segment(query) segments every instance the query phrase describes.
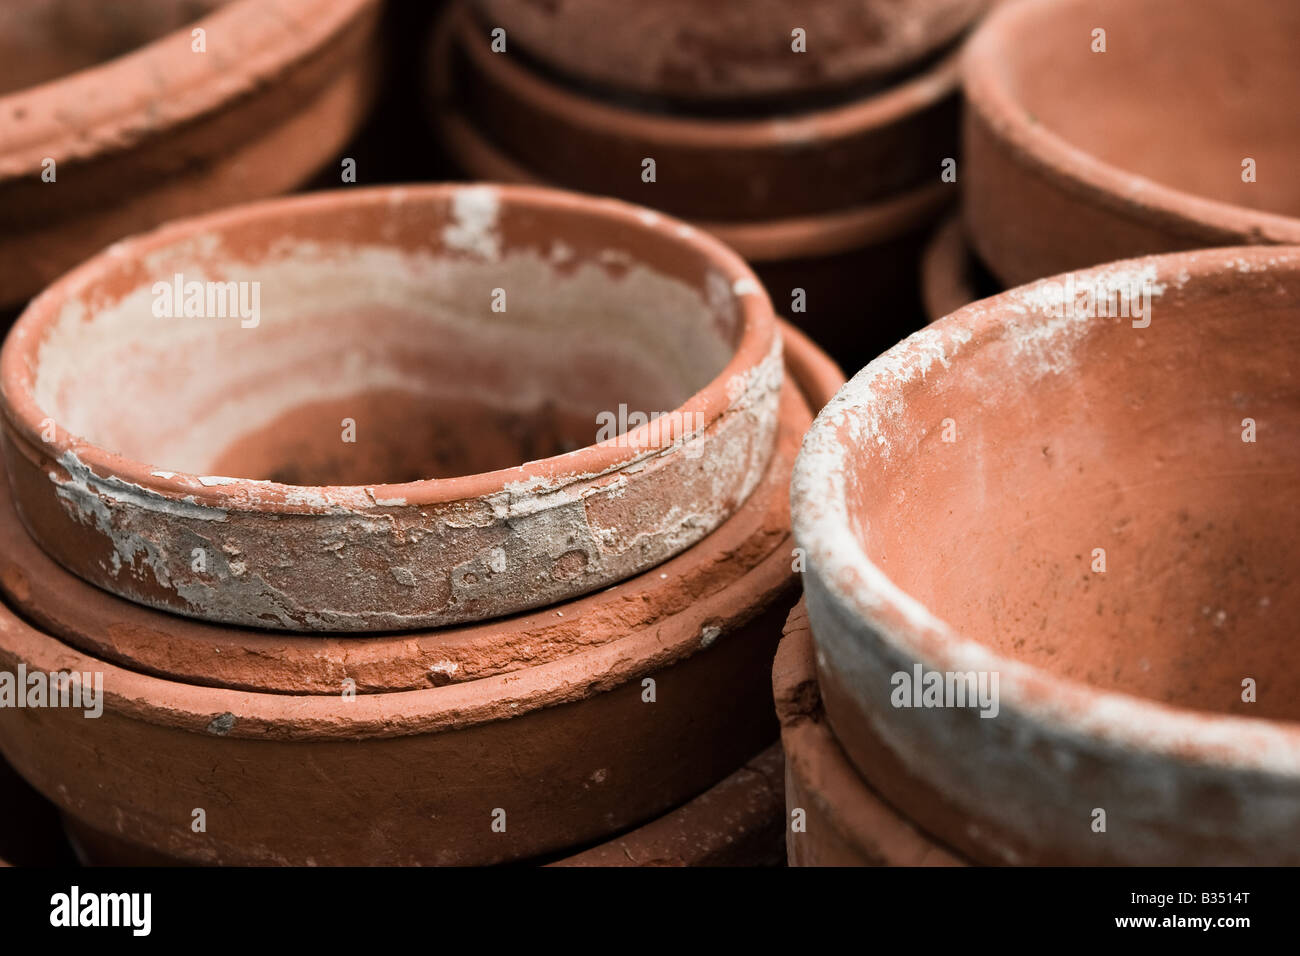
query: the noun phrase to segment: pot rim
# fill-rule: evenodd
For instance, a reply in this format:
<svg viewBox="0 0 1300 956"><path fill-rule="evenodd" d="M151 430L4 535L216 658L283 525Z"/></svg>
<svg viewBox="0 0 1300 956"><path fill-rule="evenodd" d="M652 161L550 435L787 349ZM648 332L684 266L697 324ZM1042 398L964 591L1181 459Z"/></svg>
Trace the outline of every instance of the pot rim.
<svg viewBox="0 0 1300 956"><path fill-rule="evenodd" d="M182 220L119 242L62 277L29 303L0 348L0 422L31 448L99 476L123 480L151 495L234 512L273 514L322 514L343 510L360 515L390 513L396 500L403 509L473 499L540 483L551 489L617 472L658 455L675 444L692 440L685 423L701 421L705 433L730 407L729 387L761 364L779 344L775 313L765 290L750 268L736 253L715 238L672 217L624 202L554 189L520 185L441 183L326 191L258 201ZM524 207L541 213L568 212L612 221L634 233L657 234L687 246L726 279L741 318L739 339L724 369L668 416L669 427L647 422L631 432L563 454L483 473L402 483L324 486L293 485L254 479L222 479L169 470L117 454L69 433L38 406L33 392L42 334L56 319L63 304L96 285L117 262L138 258L176 243L233 226L274 220L285 214L314 214L385 210L399 197L404 204L449 204L460 191L486 188L494 190L503 206ZM54 420L54 441L43 441L41 423Z"/></svg>
<svg viewBox="0 0 1300 956"><path fill-rule="evenodd" d="M550 114L564 117L565 122L606 136L610 134L686 148L720 150L728 153L757 149L788 150L793 143L812 142L825 149L827 142L856 134L865 129L888 126L943 101L957 91L961 81L962 37L969 29L958 34L954 46L923 71L883 90L846 103L763 118L699 118L655 113L581 95L502 56L486 51L470 14L463 3L451 3L445 14L461 51L474 59L476 66L507 87L518 100Z"/></svg>
<svg viewBox="0 0 1300 956"><path fill-rule="evenodd" d="M1238 241L1300 244L1300 218L1257 210L1224 201L1206 198L1125 170L1076 147L1042 123L1033 121L1027 109L1015 98L1010 89L1008 60L1017 48L1012 35L1034 17L1051 19L1054 10L1082 0L1043 0L1039 3L1001 3L990 12L964 47L963 90L968 108L1021 159L1061 186L1085 197L1089 203L1133 217L1137 213L1176 233L1194 239L1210 234ZM1235 241L1221 237L1218 244Z"/></svg>
<svg viewBox="0 0 1300 956"><path fill-rule="evenodd" d="M937 218L954 200L952 183L937 182L916 187L883 200L836 211L758 221L718 221L688 220L694 228L709 233L748 260L763 263L834 255L877 243L889 241ZM437 108L434 116L445 142L452 148L454 161L471 175L489 175L493 180L556 189L489 142L457 108Z"/></svg>
<svg viewBox="0 0 1300 956"><path fill-rule="evenodd" d="M191 123L262 86L282 71L285 63L306 59L335 37L344 34L358 17L377 6L377 0L233 0L198 20L110 60L32 86L0 95L0 183L39 173L44 157L56 154L59 163L125 152L169 129ZM220 72L214 71L205 55L191 52L192 29L238 37L238 56L220 62ZM73 123L60 111L43 104L53 100L85 112ZM166 77L165 96L160 98L159 77Z"/></svg>
<svg viewBox="0 0 1300 956"><path fill-rule="evenodd" d="M843 619L854 622L851 639L862 646L875 641L934 671L999 671L1001 705L1041 724L1130 751L1146 751L1179 763L1209 764L1279 776L1300 777L1300 721L1242 717L1171 705L1065 678L1003 654L957 632L896 583L869 558L853 531L846 495L848 450L837 440L837 430L846 426L857 429L863 443L877 435L879 424L894 415L902 388L939 373L1003 332L1003 314L1010 308L1028 311L1047 283L1063 282L1064 273L968 305L917 332L870 363L847 383L815 420L796 459L791 494L795 542L808 556L807 568ZM1185 289L1247 264L1257 270L1284 267L1300 273L1300 247L1257 246L1204 250L1125 260L1071 273L1078 282L1110 273L1116 268L1155 268L1157 276L1174 275Z"/></svg>

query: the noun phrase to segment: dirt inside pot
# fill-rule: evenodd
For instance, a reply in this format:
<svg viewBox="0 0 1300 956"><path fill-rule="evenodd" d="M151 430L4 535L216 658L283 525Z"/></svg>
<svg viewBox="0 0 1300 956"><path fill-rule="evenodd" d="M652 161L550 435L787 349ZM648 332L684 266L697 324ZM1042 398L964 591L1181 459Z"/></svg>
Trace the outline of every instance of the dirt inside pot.
<svg viewBox="0 0 1300 956"><path fill-rule="evenodd" d="M40 406L69 431L105 448L162 469L205 476L205 484L241 477L308 485L391 483L480 473L555 455L614 437L656 415L669 415L719 374L732 356L739 328L712 290L695 289L632 260L580 261L559 241L545 255L525 249L488 259L410 253L378 246L293 244L258 262L236 264L205 253L186 262L171 253L161 279L146 266L146 280L115 301L100 303L94 294L70 306L42 342L35 390ZM184 316L188 296L228 282L229 316L216 316L211 297Z"/></svg>
<svg viewBox="0 0 1300 956"><path fill-rule="evenodd" d="M1009 92L1031 119L1086 153L1151 180L1201 196L1264 211L1300 216L1300 179L1291 174L1297 145L1296 102L1300 100L1300 73L1294 69L1294 42L1300 31L1300 6L1289 0L1262 0L1246 4L1233 0L1149 0L1137 6L1125 0L1035 4L1018 11L1014 55L1001 61ZM1252 175L1246 180L1244 162L1251 159Z"/></svg>
<svg viewBox="0 0 1300 956"><path fill-rule="evenodd" d="M132 0L128 3L107 3L102 0L6 0L0 7L0 94L21 90L114 59L202 18L231 0Z"/></svg>
<svg viewBox="0 0 1300 956"><path fill-rule="evenodd" d="M958 312L958 318L997 309L1008 321L952 351L910 380L880 426L858 443L849 498L858 538L885 575L953 630L1020 660L1090 685L1203 711L1300 720L1300 686L1294 623L1300 615L1300 500L1300 381L1293 358L1300 349L1300 267L1243 260L1214 274L1155 276L1149 328L1134 328L1129 318L1071 320L1042 315L1043 290L1011 293Z"/></svg>

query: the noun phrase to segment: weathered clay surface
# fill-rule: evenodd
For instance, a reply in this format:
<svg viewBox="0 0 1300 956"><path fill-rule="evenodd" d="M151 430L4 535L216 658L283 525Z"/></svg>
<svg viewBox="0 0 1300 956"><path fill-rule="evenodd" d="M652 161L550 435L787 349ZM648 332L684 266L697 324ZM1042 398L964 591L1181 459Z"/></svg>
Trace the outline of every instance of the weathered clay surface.
<svg viewBox="0 0 1300 956"><path fill-rule="evenodd" d="M100 587L147 605L231 624L316 631L408 629L487 618L550 603L621 580L687 548L733 513L762 478L773 447L783 368L771 305L753 274L735 254L690 226L620 203L531 188L431 186L331 193L269 202L189 221L119 244L48 289L18 320L1 355L6 466L20 515L31 533L58 562ZM219 289L260 290L260 319L154 316L176 275Z"/></svg>
<svg viewBox="0 0 1300 956"><path fill-rule="evenodd" d="M41 551L18 521L9 494L0 492L0 591L11 608L45 632L74 647L122 667L186 683L245 690L338 696L349 679L356 694L391 692L473 681L544 663L661 624L678 613L696 613L700 605L735 586L777 549L789 546L788 488L793 459L813 415L795 387L785 390L776 450L763 480L736 513L701 541L660 565L601 591L525 614L454 627L386 635L333 637L236 628L176 616L120 599L69 574ZM827 370L815 377L811 388L820 408L843 383L843 375ZM789 354L808 354L797 341ZM814 348L809 358L826 361Z"/></svg>
<svg viewBox="0 0 1300 956"><path fill-rule="evenodd" d="M361 122L375 91L377 0L147 0L125 4L92 3L87 0L9 0L0 14L0 54L13 48L0 67L0 306L19 304L69 268L118 239L172 219L296 188L339 151ZM196 52L189 21L201 16L192 26L204 30L204 52Z"/></svg>
<svg viewBox="0 0 1300 956"><path fill-rule="evenodd" d="M730 120L662 114L604 102L557 84L516 57L491 52L489 39L459 5L453 5L435 35L430 78L438 108L463 112L493 145L538 176L560 186L641 203L695 220L742 221L829 214L887 199L938 181L942 160L957 155L960 55L951 52L920 74L888 89L841 105L767 118ZM643 160L655 160L655 181L643 181Z"/></svg>
<svg viewBox="0 0 1300 956"><path fill-rule="evenodd" d="M963 150L965 220L976 252L1006 286L1114 259L1210 246L1300 242L1300 179L1291 174L1300 140L1294 104L1300 99L1300 73L1295 68L1295 38L1300 32L1300 6L1289 0L1263 0L1246 4L1231 0L1147 0L1045 0L1007 5L992 14L968 44L965 66L966 120ZM1097 28L1105 31L1106 52L1094 52ZM1254 161L1254 181L1245 181L1247 159Z"/></svg>
<svg viewBox="0 0 1300 956"><path fill-rule="evenodd" d="M81 824L133 845L190 862L241 864L478 864L538 858L599 840L652 819L709 788L771 742L776 732L766 677L779 630L796 588L788 548L778 549L736 585L655 627L533 667L471 682L400 693L332 697L266 694L184 685L128 671L76 652L0 608L0 669L103 673L104 713L95 720L67 707L0 710L0 751L35 787ZM207 833L190 830L195 807L206 810Z"/></svg>
<svg viewBox="0 0 1300 956"><path fill-rule="evenodd" d="M793 866L954 866L965 862L918 830L909 820L884 802L847 759L827 726L818 687L811 633L803 600L792 611L774 662L773 687L785 754L786 836L789 863ZM798 830L793 822L799 814Z"/></svg>
<svg viewBox="0 0 1300 956"><path fill-rule="evenodd" d="M1143 319L1063 310L1061 276L965 307L900 344L860 372L822 412L800 451L791 495L797 543L809 553L805 587L817 649L820 688L836 739L887 800L955 850L984 862L1296 864L1300 845L1300 671L1293 666L1300 558L1300 386L1290 357L1300 346L1300 248L1237 248L1125 261L1074 275L1076 289L1150 288ZM998 708L896 706L897 678L916 669L998 678ZM1107 831L1094 831L1098 809L1106 812Z"/></svg>
<svg viewBox="0 0 1300 956"><path fill-rule="evenodd" d="M974 256L966 240L963 226L959 217L953 217L937 229L927 245L921 263L922 296L927 316L932 321L939 319L976 300L993 295L1003 290Z"/></svg>
<svg viewBox="0 0 1300 956"><path fill-rule="evenodd" d="M503 27L509 41L555 69L581 81L613 89L696 101L745 99L882 81L913 65L957 37L985 7L985 0L806 0L794 6L786 0L754 0L714 3L705 10L694 0L662 0L634 5L616 0L561 0L553 3L475 0L483 29ZM798 27L806 32L806 53L792 52L792 31Z"/></svg>

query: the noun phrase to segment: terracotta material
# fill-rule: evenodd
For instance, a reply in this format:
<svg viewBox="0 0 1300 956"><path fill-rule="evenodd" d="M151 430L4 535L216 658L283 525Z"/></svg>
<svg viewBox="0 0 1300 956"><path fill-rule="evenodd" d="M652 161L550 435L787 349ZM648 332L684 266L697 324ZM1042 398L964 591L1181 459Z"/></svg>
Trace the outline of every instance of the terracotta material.
<svg viewBox="0 0 1300 956"><path fill-rule="evenodd" d="M527 188L428 186L338 192L267 202L177 224L116 246L53 285L24 312L0 354L6 464L21 518L35 539L60 563L97 586L147 605L215 621L285 629L352 631L428 627L498 616L555 602L626 578L685 549L730 516L759 482L771 457L782 376L780 346L771 305L749 267L713 238L660 215L611 201ZM260 288L261 318L154 317L178 277L219 289L240 282L241 304Z"/></svg>
<svg viewBox="0 0 1300 956"><path fill-rule="evenodd" d="M668 561L599 592L524 614L466 625L359 638L237 628L179 617L120 599L65 572L29 538L13 510L11 495L0 493L0 591L12 610L62 642L121 667L186 683L243 690L338 696L349 679L358 694L400 691L471 682L548 662L664 623L742 584L746 576L789 540L788 480L800 439L812 419L808 406L791 386L784 397L777 446L766 474L739 510L706 538ZM843 375L824 375L817 384L818 408L844 383Z"/></svg>
<svg viewBox="0 0 1300 956"><path fill-rule="evenodd" d="M103 673L106 706L97 720L67 708L6 709L0 713L0 751L29 781L78 823L150 852L191 862L234 864L479 864L533 859L593 843L652 819L711 787L771 741L776 732L766 680L779 626L794 597L788 540L741 582L666 622L544 664L477 681L402 693L323 697L244 692L189 685L134 673L84 655L29 626L7 609L0 611L0 669ZM191 831L194 808L206 810L206 833ZM655 701L647 702L647 679L654 679ZM492 830L504 818L506 832Z"/></svg>
<svg viewBox="0 0 1300 956"><path fill-rule="evenodd" d="M1300 98L1300 73L1294 67L1294 39L1300 32L1300 6L1289 0L1264 0L1243 4L1234 0L1046 0L1011 4L991 15L968 45L964 82L968 104L963 152L965 217L974 249L1006 286L1118 258L1211 246L1300 242L1300 181L1291 173L1300 144L1294 103ZM1246 159L1255 160L1255 182L1242 181ZM1105 29L1106 52L1094 52L1096 29Z"/></svg>
<svg viewBox="0 0 1300 956"><path fill-rule="evenodd" d="M921 266L922 295L927 317L932 321L939 319L976 300L997 294L1002 289L972 253L966 240L963 226L959 217L953 217L936 230L925 249Z"/></svg>
<svg viewBox="0 0 1300 956"><path fill-rule="evenodd" d="M670 0L636 5L610 0L566 0L548 4L496 0L475 0L483 30L501 26L509 42L571 79L618 91L694 102L741 101L799 93L823 92L855 84L877 84L894 78L955 39L983 10L985 0L809 0L793 6L786 0L751 0L713 4L705 11L693 0ZM805 30L806 53L792 52L792 30Z"/></svg>
<svg viewBox="0 0 1300 956"><path fill-rule="evenodd" d="M858 374L820 415L805 440L794 474L792 504L797 544L807 552L806 594L818 655L818 676L830 725L845 751L887 799L941 841L981 863L1300 864L1300 671L1294 664L1300 554L1300 388L1288 357L1300 349L1300 248L1254 247L1189 253L1115 263L1072 276L1075 288L1108 297L1135 284L1152 290L1143 317L1088 318L1081 296L1063 306L1064 277L1020 288L963 308L898 345ZM949 673L983 697L961 701ZM939 674L945 694L922 696Z"/></svg>
<svg viewBox="0 0 1300 956"><path fill-rule="evenodd" d="M702 222L695 224L725 242L748 260L780 309L793 308L796 288L804 290L804 312L791 312L792 319L843 367L856 369L924 323L917 264L930 233L956 200L956 186L938 182L877 204L819 216L754 223ZM445 145L462 171L473 179L542 185L544 181L493 146L460 114L454 111L437 114Z"/></svg>
<svg viewBox="0 0 1300 956"><path fill-rule="evenodd" d="M842 105L765 119L732 120L659 114L600 101L555 83L511 55L492 53L487 33L473 22L462 5L453 2L436 35L431 60L436 101L440 110L455 109L468 116L491 143L541 178L564 187L623 198L695 220L740 221L806 216L875 203L939 180L943 158L957 156L959 97L959 56L954 52L915 77L885 91ZM643 182L643 160L655 160L655 182Z"/></svg>
<svg viewBox="0 0 1300 956"><path fill-rule="evenodd" d="M826 723L817 682L812 637L803 600L792 611L774 662L773 687L785 754L786 836L789 863L793 866L943 866L966 865L963 861L916 829L910 821L886 804L848 761ZM802 812L799 831L793 825L795 812Z"/></svg>
<svg viewBox="0 0 1300 956"><path fill-rule="evenodd" d="M81 0L7 0L0 17L0 129L0 307L19 304L69 268L115 240L168 220L296 188L334 156L358 127L372 99L375 79L377 0L143 0L121 5ZM192 28L204 29L205 52L195 52ZM49 158L55 161L53 182L45 181Z"/></svg>

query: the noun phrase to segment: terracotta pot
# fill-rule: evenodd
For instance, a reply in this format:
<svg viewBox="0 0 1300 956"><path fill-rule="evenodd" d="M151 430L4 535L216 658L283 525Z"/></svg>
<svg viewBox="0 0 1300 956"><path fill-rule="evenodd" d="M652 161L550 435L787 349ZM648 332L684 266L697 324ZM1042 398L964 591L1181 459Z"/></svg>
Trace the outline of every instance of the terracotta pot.
<svg viewBox="0 0 1300 956"><path fill-rule="evenodd" d="M480 680L410 692L327 697L248 692L194 686L131 672L87 656L31 627L7 609L0 611L0 668L9 671L103 673L104 713L96 719L67 708L7 709L0 713L0 750L29 781L79 824L152 853L192 862L234 864L478 864L534 859L592 843L657 817L718 782L773 739L776 730L766 683L777 630L794 597L788 540L740 583L659 624L543 664ZM194 809L204 809L207 832L193 833Z"/></svg>
<svg viewBox="0 0 1300 956"><path fill-rule="evenodd" d="M964 144L965 218L974 249L1006 286L1113 259L1201 247L1265 243L1300 243L1300 182L1290 173L1298 147L1294 104L1300 96L1300 74L1294 68L1294 38L1300 31L1300 7L1289 0L1264 0L1244 5L1233 0L1045 0L1006 5L987 20L967 47L965 90L968 101ZM1243 181L1247 159L1255 161L1257 183ZM1106 52L1094 52L1098 29L1105 30Z"/></svg>
<svg viewBox="0 0 1300 956"><path fill-rule="evenodd" d="M81 0L9 0L0 16L0 51L13 46L0 75L0 307L19 304L82 259L122 237L174 218L296 188L332 157L358 127L370 103L374 86L377 0L144 0L124 6ZM203 29L204 52L195 52L192 29Z"/></svg>
<svg viewBox="0 0 1300 956"><path fill-rule="evenodd" d="M736 120L664 115L607 103L563 87L510 56L492 53L487 35L458 3L451 3L434 38L432 86L439 110L459 109L492 144L543 179L565 187L641 203L691 219L725 221L767 220L835 212L887 199L939 180L943 159L957 155L960 59L955 51L917 77L883 92L844 105L777 117ZM655 160L655 182L643 182L643 160Z"/></svg>
<svg viewBox="0 0 1300 956"><path fill-rule="evenodd" d="M850 758L888 801L941 841L981 863L1297 864L1300 860L1300 672L1293 663L1300 559L1300 386L1286 357L1300 348L1300 248L1237 248L1132 260L1023 287L963 308L898 345L858 374L820 415L804 442L791 487L796 540L807 553L806 595L818 653L818 678L831 728ZM1087 319L1084 289L1143 314ZM1074 309L1063 306L1065 282L1074 282Z"/></svg>
<svg viewBox="0 0 1300 956"><path fill-rule="evenodd" d="M939 319L974 301L1002 292L1001 287L972 253L966 240L960 217L953 217L936 230L925 249L921 262L922 296L929 321Z"/></svg>
<svg viewBox="0 0 1300 956"><path fill-rule="evenodd" d="M793 866L954 866L965 862L924 834L881 799L849 762L826 724L817 683L812 637L803 600L792 611L774 662L773 686L785 754L786 836L789 863ZM800 814L799 829L794 828L795 814Z"/></svg>
<svg viewBox="0 0 1300 956"><path fill-rule="evenodd" d="M428 627L498 616L555 602L622 580L687 548L732 514L762 477L772 453L781 378L780 344L770 303L748 266L714 239L664 217L615 202L527 188L428 186L339 192L267 202L177 224L120 244L59 281L31 304L7 338L0 360L7 469L20 516L32 535L61 564L99 587L144 604L214 621L286 629L353 631ZM241 302L263 301L253 318L155 318L170 297L175 275L209 296L238 281Z"/></svg>
<svg viewBox="0 0 1300 956"><path fill-rule="evenodd" d="M808 407L792 386L783 399L778 442L766 475L738 511L704 539L668 561L599 592L522 615L454 627L372 636L364 639L238 628L183 618L126 601L79 580L46 556L24 531L7 493L0 493L0 594L13 611L58 640L120 667L185 683L242 690L338 696L349 679L356 694L391 692L471 682L548 662L664 623L677 615L695 613L699 606L736 587L777 548L786 545L789 526L788 490L790 469L801 438L812 418ZM843 377L826 375L818 381L819 407L843 382Z"/></svg>
<svg viewBox="0 0 1300 956"><path fill-rule="evenodd" d="M763 99L795 93L825 92L853 84L878 84L895 78L956 38L983 10L985 0L814 0L793 7L785 0L714 4L705 12L692 0L681 0L633 5L607 0L569 0L555 4L516 3L509 0L475 0L483 28L503 27L509 43L574 80L622 92L677 99L693 103ZM806 53L793 53L793 29L805 30Z"/></svg>
<svg viewBox="0 0 1300 956"><path fill-rule="evenodd" d="M756 223L698 222L695 226L714 235L746 258L782 309L789 309L794 321L842 366L856 369L924 323L917 264L928 235L955 201L955 186L939 182L878 204L818 216ZM436 116L446 147L461 170L473 179L541 185L545 182L497 149L459 112L449 111Z"/></svg>

